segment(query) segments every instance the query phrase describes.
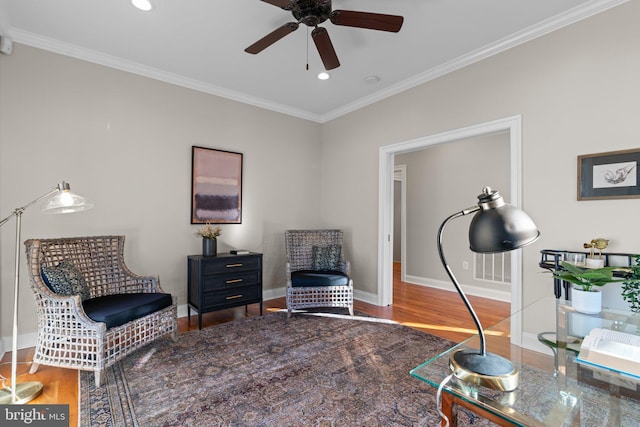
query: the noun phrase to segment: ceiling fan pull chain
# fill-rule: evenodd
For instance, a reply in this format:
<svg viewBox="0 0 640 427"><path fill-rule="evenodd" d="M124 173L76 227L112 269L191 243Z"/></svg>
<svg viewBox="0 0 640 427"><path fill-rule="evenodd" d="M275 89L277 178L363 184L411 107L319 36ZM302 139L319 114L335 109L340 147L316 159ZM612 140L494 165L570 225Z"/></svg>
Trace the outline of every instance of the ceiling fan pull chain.
<svg viewBox="0 0 640 427"><path fill-rule="evenodd" d="M403 16L345 10L332 10L331 0L261 0L290 12L297 22L289 22L276 29L245 49L246 53L257 54L297 29L301 23L307 26L307 60L306 67L309 71L309 27L315 28L310 32L325 69L329 70L339 67L340 63L326 28L317 25L328 21L337 26L353 27L390 32L397 32L401 29L403 22Z"/></svg>
<svg viewBox="0 0 640 427"><path fill-rule="evenodd" d="M306 69L308 72L309 68L309 27L307 27L306 47Z"/></svg>

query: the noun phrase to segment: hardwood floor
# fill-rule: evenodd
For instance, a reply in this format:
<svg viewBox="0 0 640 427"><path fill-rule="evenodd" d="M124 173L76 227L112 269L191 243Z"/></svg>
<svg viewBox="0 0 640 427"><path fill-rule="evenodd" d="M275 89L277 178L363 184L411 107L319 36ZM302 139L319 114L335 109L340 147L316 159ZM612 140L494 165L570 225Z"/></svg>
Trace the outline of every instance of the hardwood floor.
<svg viewBox="0 0 640 427"><path fill-rule="evenodd" d="M381 307L359 301L355 301L355 309L377 317L390 319L431 334L456 341L461 341L475 333L475 325L456 292L449 292L401 282L398 269L394 269L394 302L391 306ZM20 364L18 368L19 382L40 381L45 385L42 395L30 403L37 404L70 404L70 426L77 426L78 414L78 371L74 370L41 366L35 375L28 374L29 364ZM482 323L486 328L509 316L510 304L476 297L469 297ZM203 328L249 316L259 315L259 308L257 304L250 305L247 311L242 307L210 313L203 315ZM179 333L197 329L197 317L192 315L191 319L180 318L178 322ZM285 297L263 302L265 312L286 308ZM10 366L11 354L9 351L2 360L3 364L0 368L0 374L6 378L10 378ZM32 348L18 351L18 361L32 360L33 348Z"/></svg>

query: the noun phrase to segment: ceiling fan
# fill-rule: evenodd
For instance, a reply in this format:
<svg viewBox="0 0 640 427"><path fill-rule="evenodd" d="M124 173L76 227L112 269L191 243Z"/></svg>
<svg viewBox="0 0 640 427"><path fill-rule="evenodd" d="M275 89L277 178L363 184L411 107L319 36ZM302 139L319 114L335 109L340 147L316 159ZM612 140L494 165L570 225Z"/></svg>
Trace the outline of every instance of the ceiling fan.
<svg viewBox="0 0 640 427"><path fill-rule="evenodd" d="M286 23L245 49L247 53L256 54L270 46L285 36L298 29L301 23L313 28L311 35L324 65L327 71L341 66L326 28L317 26L329 19L334 25L354 27L392 32L397 32L401 29L403 22L403 16L344 10L332 10L331 0L260 0L281 8L292 13L296 21Z"/></svg>

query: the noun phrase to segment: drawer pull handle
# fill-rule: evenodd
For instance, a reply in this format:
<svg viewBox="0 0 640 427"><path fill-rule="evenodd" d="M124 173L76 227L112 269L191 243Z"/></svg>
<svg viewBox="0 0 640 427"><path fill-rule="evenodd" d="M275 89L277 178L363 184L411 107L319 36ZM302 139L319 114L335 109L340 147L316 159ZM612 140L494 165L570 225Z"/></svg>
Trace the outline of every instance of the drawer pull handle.
<svg viewBox="0 0 640 427"><path fill-rule="evenodd" d="M227 268L242 267L243 265L242 263L238 263L236 264L227 264L226 266Z"/></svg>
<svg viewBox="0 0 640 427"><path fill-rule="evenodd" d="M238 283L243 281L243 279L234 279L232 280L227 280L226 282L227 284Z"/></svg>
<svg viewBox="0 0 640 427"><path fill-rule="evenodd" d="M225 298L228 300L240 298L244 297L242 296L244 295L236 295L227 297Z"/></svg>

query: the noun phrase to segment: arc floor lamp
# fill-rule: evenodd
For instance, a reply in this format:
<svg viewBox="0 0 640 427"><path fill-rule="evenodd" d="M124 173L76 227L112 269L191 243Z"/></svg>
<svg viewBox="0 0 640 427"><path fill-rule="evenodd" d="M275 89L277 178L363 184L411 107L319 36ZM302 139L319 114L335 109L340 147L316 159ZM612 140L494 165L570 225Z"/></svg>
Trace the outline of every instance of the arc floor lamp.
<svg viewBox="0 0 640 427"><path fill-rule="evenodd" d="M518 387L519 371L510 360L496 354L487 352L484 331L478 317L445 259L442 246L442 235L447 224L454 219L467 215L474 214L469 229L470 250L477 253L499 253L518 249L535 241L541 235L534 223L526 213L512 205L506 204L499 192L486 186L478 197L478 204L453 214L444 220L438 231L437 238L438 250L441 262L472 317L477 328L480 341L480 350L459 350L452 353L450 359L450 367L454 375L459 379L503 391L512 391Z"/></svg>
<svg viewBox="0 0 640 427"><path fill-rule="evenodd" d="M31 206L39 202L44 201L41 209L41 213L61 214L75 212L89 209L94 206L82 197L71 192L68 182L62 181L54 188L45 194L22 207L17 208L8 216L0 221L0 227L7 223L15 215L16 221L15 260L14 289L14 299L12 349L11 376L11 387L8 389L4 387L0 390L0 404L19 404L28 402L41 394L43 386L41 382L29 382L17 384L17 340L18 316L19 276L21 247L21 218L24 211Z"/></svg>

